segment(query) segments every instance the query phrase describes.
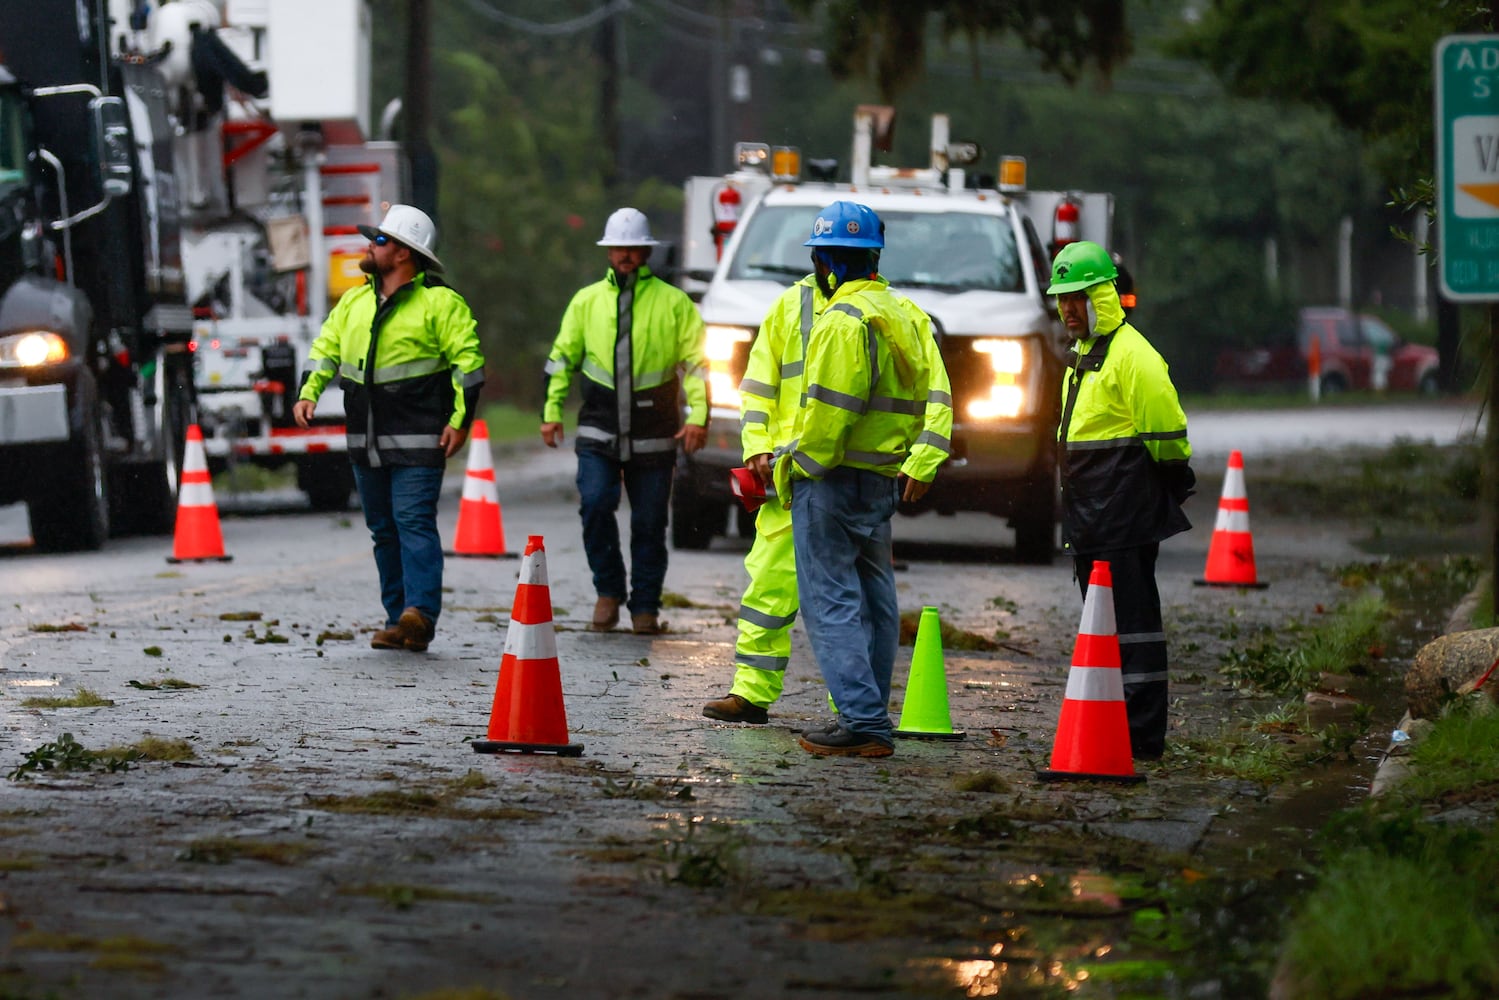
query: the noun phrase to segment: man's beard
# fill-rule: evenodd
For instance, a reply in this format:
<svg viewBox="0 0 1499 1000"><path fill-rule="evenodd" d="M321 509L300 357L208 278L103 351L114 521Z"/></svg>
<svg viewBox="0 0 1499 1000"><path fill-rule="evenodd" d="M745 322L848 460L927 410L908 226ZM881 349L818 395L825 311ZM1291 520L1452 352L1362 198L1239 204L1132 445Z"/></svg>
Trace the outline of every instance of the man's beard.
<svg viewBox="0 0 1499 1000"><path fill-rule="evenodd" d="M375 259L371 255L366 255L360 262L359 267L362 272L374 276L383 276Z"/></svg>

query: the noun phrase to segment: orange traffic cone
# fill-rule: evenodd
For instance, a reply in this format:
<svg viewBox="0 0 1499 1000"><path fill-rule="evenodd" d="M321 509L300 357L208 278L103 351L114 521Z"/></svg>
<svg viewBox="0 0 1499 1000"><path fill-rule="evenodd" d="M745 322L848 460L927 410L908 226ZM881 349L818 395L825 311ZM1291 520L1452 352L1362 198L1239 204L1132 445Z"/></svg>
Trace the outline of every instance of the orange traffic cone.
<svg viewBox="0 0 1499 1000"><path fill-rule="evenodd" d="M569 756L581 755L584 746L567 742L568 732L563 701L542 535L528 536L486 738L471 742L475 752L541 752Z"/></svg>
<svg viewBox="0 0 1499 1000"><path fill-rule="evenodd" d="M476 419L473 424L466 471L453 550L446 554L469 557L506 557L501 508L498 500L487 426L482 419Z"/></svg>
<svg viewBox="0 0 1499 1000"><path fill-rule="evenodd" d="M1265 588L1269 583L1257 582L1252 536L1249 525L1249 507L1244 481L1242 453L1235 449L1230 455L1203 578L1194 581L1198 585L1250 588Z"/></svg>
<svg viewBox="0 0 1499 1000"><path fill-rule="evenodd" d="M187 430L176 517L173 555L166 557L169 563L215 560L230 561L232 557L225 554L218 512L213 494L201 429L194 423Z"/></svg>
<svg viewBox="0 0 1499 1000"><path fill-rule="evenodd" d="M1124 699L1119 645L1116 629L1110 563L1095 560L1092 569L1049 769L1037 773L1042 780L1092 780L1128 783L1143 781L1145 776L1134 773L1127 713Z"/></svg>

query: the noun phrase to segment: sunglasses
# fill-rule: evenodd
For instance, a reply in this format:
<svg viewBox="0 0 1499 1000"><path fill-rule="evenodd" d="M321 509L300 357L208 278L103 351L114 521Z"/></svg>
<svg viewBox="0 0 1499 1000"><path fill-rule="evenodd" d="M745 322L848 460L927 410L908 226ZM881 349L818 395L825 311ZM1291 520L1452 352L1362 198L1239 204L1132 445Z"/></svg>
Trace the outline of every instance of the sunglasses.
<svg viewBox="0 0 1499 1000"><path fill-rule="evenodd" d="M370 240L375 246L385 246L395 241L390 237L383 233L379 233Z"/></svg>

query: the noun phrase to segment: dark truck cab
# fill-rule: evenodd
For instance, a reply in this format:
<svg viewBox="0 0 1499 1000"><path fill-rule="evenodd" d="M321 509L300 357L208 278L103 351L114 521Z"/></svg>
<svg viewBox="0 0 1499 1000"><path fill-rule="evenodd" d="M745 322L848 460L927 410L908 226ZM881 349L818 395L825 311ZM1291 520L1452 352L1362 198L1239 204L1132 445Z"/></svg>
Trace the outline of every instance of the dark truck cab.
<svg viewBox="0 0 1499 1000"><path fill-rule="evenodd" d="M0 503L27 502L33 539L40 550L93 549L103 544L113 530L170 531L182 437L191 412L190 310L173 293L172 275L182 271L170 248L176 247L175 190L165 116L154 113L151 69L119 66L101 54L107 15L103 1L43 0L0 6L0 347Z"/></svg>

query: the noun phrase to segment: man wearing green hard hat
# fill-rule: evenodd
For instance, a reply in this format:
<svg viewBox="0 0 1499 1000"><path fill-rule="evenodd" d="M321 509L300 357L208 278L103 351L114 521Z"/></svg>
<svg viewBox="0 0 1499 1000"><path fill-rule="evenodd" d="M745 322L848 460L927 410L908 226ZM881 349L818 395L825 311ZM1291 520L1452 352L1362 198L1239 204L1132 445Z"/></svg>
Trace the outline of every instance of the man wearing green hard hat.
<svg viewBox="0 0 1499 1000"><path fill-rule="evenodd" d="M1195 489L1186 419L1163 357L1126 318L1115 283L1119 273L1107 250L1093 242L1070 243L1054 258L1049 295L1056 295L1058 310L1070 340L1058 438L1062 488L1064 545L1073 557L1076 577L1085 596L1094 561L1110 563L1125 699L1134 758L1158 759L1164 751L1168 711L1167 651L1155 570L1160 541L1192 527L1180 507Z"/></svg>

